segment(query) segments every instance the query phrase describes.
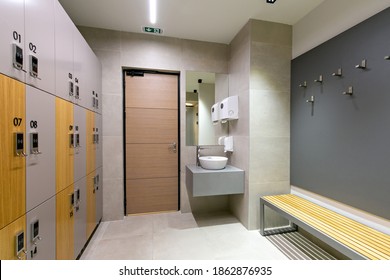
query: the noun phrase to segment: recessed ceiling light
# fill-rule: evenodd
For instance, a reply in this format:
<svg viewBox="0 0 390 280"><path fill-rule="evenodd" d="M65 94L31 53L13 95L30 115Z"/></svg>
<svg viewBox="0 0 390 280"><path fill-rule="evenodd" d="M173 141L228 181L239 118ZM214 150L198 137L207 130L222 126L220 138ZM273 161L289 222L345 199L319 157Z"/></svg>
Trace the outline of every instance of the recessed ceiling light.
<svg viewBox="0 0 390 280"><path fill-rule="evenodd" d="M150 21L153 25L154 24L156 23L157 11L157 5L156 0L149 0L149 11Z"/></svg>

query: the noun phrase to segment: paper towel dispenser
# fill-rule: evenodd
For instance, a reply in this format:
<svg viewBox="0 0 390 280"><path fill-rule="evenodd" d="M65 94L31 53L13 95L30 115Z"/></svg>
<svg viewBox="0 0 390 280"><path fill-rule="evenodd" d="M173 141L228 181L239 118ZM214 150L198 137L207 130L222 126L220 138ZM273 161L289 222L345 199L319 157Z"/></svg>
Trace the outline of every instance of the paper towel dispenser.
<svg viewBox="0 0 390 280"><path fill-rule="evenodd" d="M238 96L230 96L232 97L225 98L220 104L220 118L222 122L224 122L237 119L239 118L238 111Z"/></svg>

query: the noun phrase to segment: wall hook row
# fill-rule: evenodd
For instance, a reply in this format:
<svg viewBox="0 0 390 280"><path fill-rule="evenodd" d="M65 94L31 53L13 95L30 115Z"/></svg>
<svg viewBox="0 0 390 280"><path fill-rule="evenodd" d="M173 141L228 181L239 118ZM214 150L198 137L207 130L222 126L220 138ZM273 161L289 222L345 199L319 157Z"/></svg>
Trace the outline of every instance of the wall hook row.
<svg viewBox="0 0 390 280"><path fill-rule="evenodd" d="M360 64L356 65L355 68L360 69L366 69L367 67L367 60L365 59L363 60L362 60Z"/></svg>

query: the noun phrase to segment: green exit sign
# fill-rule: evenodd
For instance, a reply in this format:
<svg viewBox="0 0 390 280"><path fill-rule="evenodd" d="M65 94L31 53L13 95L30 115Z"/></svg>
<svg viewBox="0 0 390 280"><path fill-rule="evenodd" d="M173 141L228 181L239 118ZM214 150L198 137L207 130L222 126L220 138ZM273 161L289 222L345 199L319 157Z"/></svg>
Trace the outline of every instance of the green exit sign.
<svg viewBox="0 0 390 280"><path fill-rule="evenodd" d="M150 27L143 27L143 31L146 33L158 34L162 34L163 32L164 31L160 28Z"/></svg>

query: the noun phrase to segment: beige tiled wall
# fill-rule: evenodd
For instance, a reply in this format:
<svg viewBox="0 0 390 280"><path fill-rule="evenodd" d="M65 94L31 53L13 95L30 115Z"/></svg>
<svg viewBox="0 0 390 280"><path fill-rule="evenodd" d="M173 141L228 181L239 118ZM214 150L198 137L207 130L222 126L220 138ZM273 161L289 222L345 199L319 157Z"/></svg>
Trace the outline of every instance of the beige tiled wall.
<svg viewBox="0 0 390 280"><path fill-rule="evenodd" d="M104 220L123 219L123 149L122 110L123 102L122 67L127 67L174 71L180 72L181 96L180 108L181 112L181 212L207 212L230 209L248 229L258 228L259 214L259 195L289 192L290 92L291 30L291 26L261 21L250 20L235 37L230 45L203 42L82 27L78 27L102 62L103 68L103 118L104 164ZM195 199L188 196L185 184L185 164L195 164L195 147L185 146L185 74L186 70L222 73L229 73L229 95L239 95L239 120L229 122L229 134L234 136L234 151L231 156L231 164L245 171L245 193L240 195L208 197Z"/></svg>
<svg viewBox="0 0 390 280"><path fill-rule="evenodd" d="M122 219L124 215L123 156L123 94L122 67L127 67L158 70L176 71L180 73L180 78L181 140L181 212L227 210L228 206L228 198L225 196L209 198L189 199L185 185L185 164L195 163L195 148L185 146L185 70L203 71L219 73L228 73L228 45L187 40L142 34L129 33L85 27L78 27L81 32L102 63L103 87L103 118L104 178L104 210L103 217L104 221Z"/></svg>
<svg viewBox="0 0 390 280"><path fill-rule="evenodd" d="M232 158L232 164L245 170L245 195L230 196L229 207L248 229L259 229L259 197L267 194L286 193L290 191L289 179L290 107L290 77L291 47L291 26L256 20L250 20L236 36L231 45L229 72L230 95L239 95L240 120L229 123L229 133L234 136L235 148Z"/></svg>

